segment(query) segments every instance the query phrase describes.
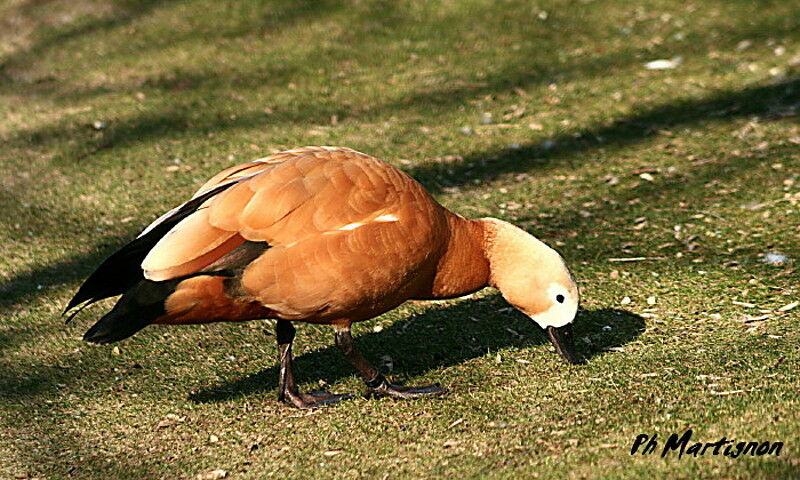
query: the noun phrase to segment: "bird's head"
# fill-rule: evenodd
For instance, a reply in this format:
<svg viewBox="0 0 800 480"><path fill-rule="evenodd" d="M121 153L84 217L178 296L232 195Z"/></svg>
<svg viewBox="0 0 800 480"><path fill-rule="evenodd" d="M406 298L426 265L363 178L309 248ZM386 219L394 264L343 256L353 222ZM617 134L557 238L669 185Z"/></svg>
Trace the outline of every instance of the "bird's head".
<svg viewBox="0 0 800 480"><path fill-rule="evenodd" d="M506 300L544 329L559 354L569 363L582 363L575 351L571 328L578 309L579 293L577 286L562 257L554 250L527 232L509 223L496 219L482 219L486 232L484 249L489 263L491 275L490 283L499 290Z"/></svg>

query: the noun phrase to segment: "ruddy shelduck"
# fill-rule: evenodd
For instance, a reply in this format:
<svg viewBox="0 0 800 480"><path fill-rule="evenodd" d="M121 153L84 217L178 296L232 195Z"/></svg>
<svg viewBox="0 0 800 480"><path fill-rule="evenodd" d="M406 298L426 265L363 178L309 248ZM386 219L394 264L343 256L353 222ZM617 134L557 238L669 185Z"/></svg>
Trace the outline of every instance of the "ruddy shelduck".
<svg viewBox="0 0 800 480"><path fill-rule="evenodd" d="M105 260L80 288L65 310L75 312L101 299L122 295L112 310L87 331L83 339L100 345L125 339L150 324L190 324L275 318L280 365L278 399L301 408L334 403L346 396L321 392L301 394L293 378L291 349L295 333L292 321L331 325L335 331L335 342L366 384L368 396L408 398L444 393L439 386L411 387L392 384L356 350L350 331L351 324L372 318L411 300L456 298L489 286L496 287L508 302L543 327L560 355L570 363L578 363L570 331L578 306L580 293L561 255L527 232L506 222L491 218L469 220L442 207L420 184L405 173L371 156L343 147L308 147L282 152L222 171L202 186L192 199L161 216L129 243Z"/></svg>

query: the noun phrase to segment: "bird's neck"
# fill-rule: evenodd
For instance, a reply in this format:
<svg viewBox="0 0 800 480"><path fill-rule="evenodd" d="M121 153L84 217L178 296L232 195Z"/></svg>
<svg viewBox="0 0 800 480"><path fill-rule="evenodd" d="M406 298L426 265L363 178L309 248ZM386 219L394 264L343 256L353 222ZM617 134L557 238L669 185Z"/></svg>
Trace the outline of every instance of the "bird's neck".
<svg viewBox="0 0 800 480"><path fill-rule="evenodd" d="M481 221L467 219L447 211L447 219L449 230L448 242L436 269L429 298L452 298L468 294L483 288L488 284L490 276L489 263L485 254L485 229Z"/></svg>

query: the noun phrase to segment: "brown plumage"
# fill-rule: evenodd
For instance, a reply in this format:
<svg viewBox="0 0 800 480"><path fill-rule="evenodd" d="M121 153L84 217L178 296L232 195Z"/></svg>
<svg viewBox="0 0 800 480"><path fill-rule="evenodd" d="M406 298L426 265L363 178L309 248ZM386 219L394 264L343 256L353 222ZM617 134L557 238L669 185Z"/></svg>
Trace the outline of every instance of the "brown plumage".
<svg viewBox="0 0 800 480"><path fill-rule="evenodd" d="M518 228L496 219L468 220L442 207L410 176L373 157L342 147L308 147L284 152L228 169L212 177L189 202L162 216L134 240L101 265L76 294L67 309L122 293L119 303L86 334L85 339L99 343L121 340L150 323L181 324L278 318L278 340L281 352L280 398L301 408L340 400L341 395L308 395L298 392L291 374L291 342L295 333L290 320L335 326L336 342L367 383L369 393L404 398L442 392L438 387L402 387L390 384L356 352L349 332L350 324L383 314L410 299L454 298L490 285L496 286L511 303L545 327L560 353L572 362L576 360L566 331L577 310L578 291L559 254ZM126 272L117 280L116 271Z"/></svg>

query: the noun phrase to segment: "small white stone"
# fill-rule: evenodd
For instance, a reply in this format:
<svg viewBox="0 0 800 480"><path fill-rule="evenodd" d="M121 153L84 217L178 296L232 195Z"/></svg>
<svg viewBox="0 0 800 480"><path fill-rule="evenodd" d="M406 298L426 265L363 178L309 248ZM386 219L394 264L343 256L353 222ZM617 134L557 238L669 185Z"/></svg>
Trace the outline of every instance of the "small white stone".
<svg viewBox="0 0 800 480"><path fill-rule="evenodd" d="M789 259L789 257L783 254L777 253L767 253L762 260L769 265L781 265L786 263Z"/></svg>
<svg viewBox="0 0 800 480"><path fill-rule="evenodd" d="M392 358L388 355L384 355L382 356L381 357L381 364L384 370L390 372L393 370L394 363Z"/></svg>
<svg viewBox="0 0 800 480"><path fill-rule="evenodd" d="M224 470L220 469L216 469L201 473L195 476L195 480L217 480L225 478L228 476L228 472Z"/></svg>
<svg viewBox="0 0 800 480"><path fill-rule="evenodd" d="M678 56L669 59L660 59L648 62L644 64L644 68L651 70L656 70L673 69L682 63L682 57Z"/></svg>
<svg viewBox="0 0 800 480"><path fill-rule="evenodd" d="M630 297L626 296L620 301L620 304L625 305L630 304L632 301Z"/></svg>

